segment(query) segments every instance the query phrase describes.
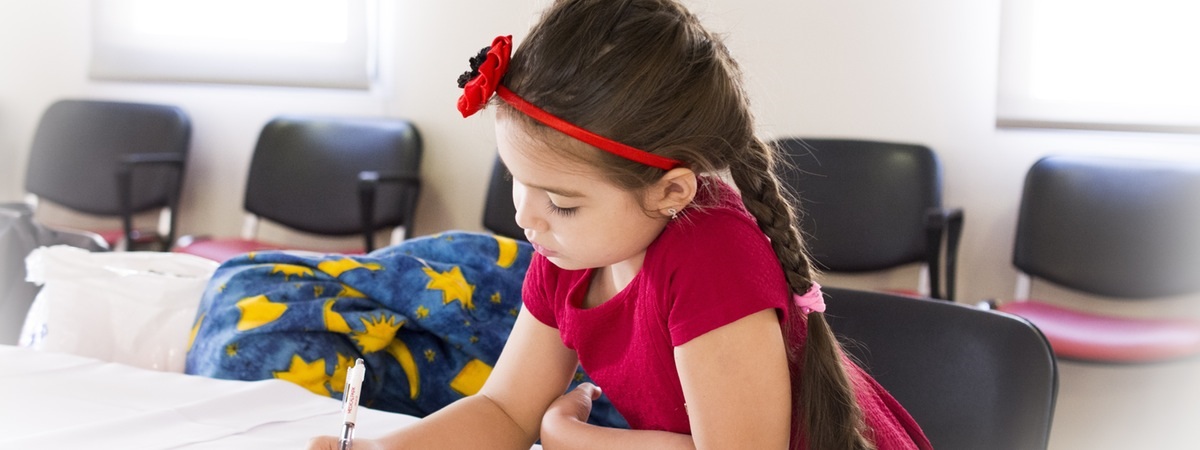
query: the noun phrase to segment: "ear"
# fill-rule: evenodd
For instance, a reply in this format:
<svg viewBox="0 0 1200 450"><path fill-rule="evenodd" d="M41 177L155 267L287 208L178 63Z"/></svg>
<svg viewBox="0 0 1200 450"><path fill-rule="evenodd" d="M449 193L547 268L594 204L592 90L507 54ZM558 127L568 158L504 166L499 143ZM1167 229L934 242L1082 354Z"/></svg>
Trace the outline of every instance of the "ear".
<svg viewBox="0 0 1200 450"><path fill-rule="evenodd" d="M673 215L668 210L681 211L693 201L697 191L697 175L690 169L681 167L672 169L650 187L647 196L647 204L650 209L666 217Z"/></svg>

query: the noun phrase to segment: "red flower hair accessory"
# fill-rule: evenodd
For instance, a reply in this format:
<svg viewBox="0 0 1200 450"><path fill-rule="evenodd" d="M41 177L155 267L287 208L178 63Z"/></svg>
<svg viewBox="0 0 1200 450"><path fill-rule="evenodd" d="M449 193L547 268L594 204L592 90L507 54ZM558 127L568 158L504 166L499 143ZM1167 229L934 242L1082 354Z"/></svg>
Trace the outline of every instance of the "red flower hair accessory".
<svg viewBox="0 0 1200 450"><path fill-rule="evenodd" d="M596 134L588 130L566 121L530 103L499 83L507 71L512 52L512 36L500 36L495 39L490 47L483 48L478 55L470 59L471 70L460 75L457 85L464 90L458 101L457 106L464 118L472 115L482 109L494 94L517 110L546 125L574 138L603 150L627 159L664 170L669 170L682 165L680 161L648 152Z"/></svg>
<svg viewBox="0 0 1200 450"><path fill-rule="evenodd" d="M470 59L471 70L461 75L458 80L460 88L465 89L458 101L457 106L464 118L472 115L482 109L494 94L507 70L512 51L512 36L496 37L491 46L481 50L478 56Z"/></svg>

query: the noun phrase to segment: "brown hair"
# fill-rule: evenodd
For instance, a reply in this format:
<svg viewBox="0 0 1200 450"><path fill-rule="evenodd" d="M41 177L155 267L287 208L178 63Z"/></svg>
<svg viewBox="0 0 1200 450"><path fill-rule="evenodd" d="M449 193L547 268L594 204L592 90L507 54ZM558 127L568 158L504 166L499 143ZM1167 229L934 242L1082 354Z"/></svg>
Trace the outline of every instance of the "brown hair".
<svg viewBox="0 0 1200 450"><path fill-rule="evenodd" d="M726 169L741 193L743 201L771 242L793 292L804 293L811 287L813 271L796 225L796 214L783 194L774 169L774 149L755 137L753 119L741 82L741 71L720 39L705 29L696 17L674 0L556 0L515 51L503 84L526 100L567 121L619 142L680 161L698 173L718 173ZM793 330L806 329L805 345L789 342L788 359L792 374L792 447L819 449L851 449L874 448L865 435L864 420L843 365L840 347L820 312L805 316L791 303L783 335L793 337ZM618 186L636 192L662 177L663 171L596 150L575 155L603 169ZM500 114L532 131L546 128L500 102Z"/></svg>

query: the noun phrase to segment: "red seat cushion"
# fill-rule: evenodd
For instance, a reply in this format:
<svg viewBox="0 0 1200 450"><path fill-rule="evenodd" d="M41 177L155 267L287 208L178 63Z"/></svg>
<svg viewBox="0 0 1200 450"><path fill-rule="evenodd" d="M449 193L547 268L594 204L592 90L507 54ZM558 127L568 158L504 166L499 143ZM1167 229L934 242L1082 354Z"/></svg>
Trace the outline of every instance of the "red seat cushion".
<svg viewBox="0 0 1200 450"><path fill-rule="evenodd" d="M91 230L102 238L110 247L115 249L120 242L125 238L124 229L110 229L106 230ZM156 243L159 239L157 234L153 232L144 232L135 229L133 234L134 240L133 245Z"/></svg>
<svg viewBox="0 0 1200 450"><path fill-rule="evenodd" d="M254 251L295 249L294 248L258 241L239 239L197 239L185 245L178 246L173 249L174 252L185 253L203 257L219 262L223 262L236 256ZM352 249L338 253L351 254L361 254L363 249Z"/></svg>
<svg viewBox="0 0 1200 450"><path fill-rule="evenodd" d="M100 230L94 231L106 242L107 242L110 248L114 248L119 241L124 238L124 231L119 229L114 229L112 230Z"/></svg>
<svg viewBox="0 0 1200 450"><path fill-rule="evenodd" d="M1127 318L1101 315L1073 310L1033 300L1003 303L998 310L1026 318L1041 330L1049 341L1056 355L1070 359L1104 362L1135 363L1171 360L1200 354L1200 320Z"/></svg>

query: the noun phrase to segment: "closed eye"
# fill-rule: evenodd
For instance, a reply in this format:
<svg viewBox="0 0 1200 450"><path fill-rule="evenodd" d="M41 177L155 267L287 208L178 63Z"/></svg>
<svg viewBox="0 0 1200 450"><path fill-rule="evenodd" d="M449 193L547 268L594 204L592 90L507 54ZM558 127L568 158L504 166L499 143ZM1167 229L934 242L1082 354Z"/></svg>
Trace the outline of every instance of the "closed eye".
<svg viewBox="0 0 1200 450"><path fill-rule="evenodd" d="M548 202L548 210L552 213L561 216L565 217L569 217L573 215L577 212L578 208L579 207L563 208L556 205L552 202Z"/></svg>

